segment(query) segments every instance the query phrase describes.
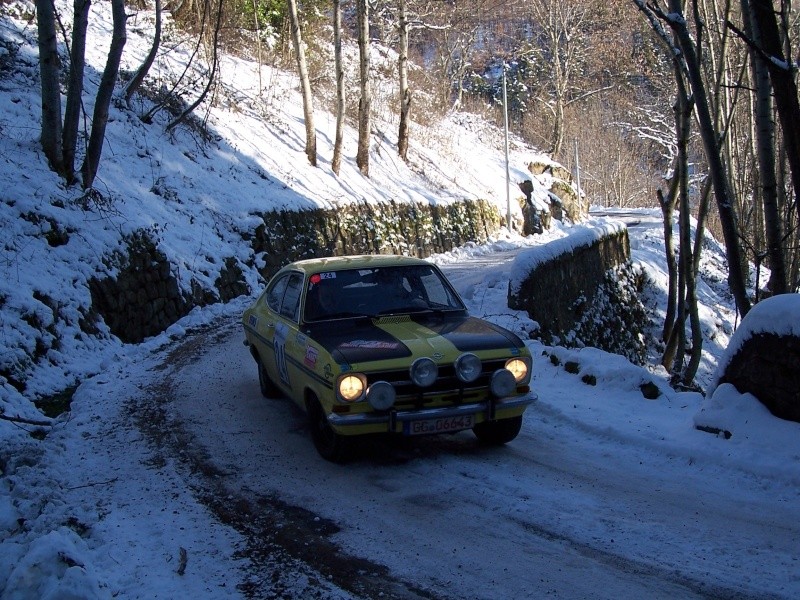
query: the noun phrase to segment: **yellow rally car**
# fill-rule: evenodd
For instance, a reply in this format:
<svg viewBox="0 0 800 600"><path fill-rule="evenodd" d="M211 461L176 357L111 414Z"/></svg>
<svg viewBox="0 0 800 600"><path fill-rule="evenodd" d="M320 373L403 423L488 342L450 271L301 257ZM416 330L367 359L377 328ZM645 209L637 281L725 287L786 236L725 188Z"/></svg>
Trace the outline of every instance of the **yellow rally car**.
<svg viewBox="0 0 800 600"><path fill-rule="evenodd" d="M518 436L525 408L537 398L530 390L532 359L524 343L512 332L467 314L467 310L455 290L434 264L411 257L376 255L303 260L287 265L272 278L263 294L243 314L245 341L257 364L261 392L268 397L286 394L308 414L314 445L324 458L338 462L347 458L353 436L385 432L410 435L447 433L470 428L481 441L502 445Z"/></svg>

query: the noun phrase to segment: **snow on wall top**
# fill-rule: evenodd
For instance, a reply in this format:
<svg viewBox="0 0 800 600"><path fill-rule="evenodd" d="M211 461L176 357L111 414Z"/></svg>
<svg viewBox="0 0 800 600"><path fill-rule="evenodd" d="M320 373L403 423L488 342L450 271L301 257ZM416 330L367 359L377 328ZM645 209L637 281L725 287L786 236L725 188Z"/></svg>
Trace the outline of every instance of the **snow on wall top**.
<svg viewBox="0 0 800 600"><path fill-rule="evenodd" d="M605 237L620 233L627 228L622 221L613 221L592 219L581 225L570 230L570 235L552 242L526 250L517 255L512 266L510 274L510 284L512 293L517 293L522 283L529 275L533 271L541 265L567 253L573 252L577 249L589 246Z"/></svg>

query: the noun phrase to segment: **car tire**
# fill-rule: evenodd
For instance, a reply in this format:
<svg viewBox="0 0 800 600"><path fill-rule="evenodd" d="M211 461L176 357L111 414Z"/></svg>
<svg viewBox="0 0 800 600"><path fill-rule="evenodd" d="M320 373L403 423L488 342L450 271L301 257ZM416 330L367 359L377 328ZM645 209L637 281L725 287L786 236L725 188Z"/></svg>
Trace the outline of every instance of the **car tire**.
<svg viewBox="0 0 800 600"><path fill-rule="evenodd" d="M352 443L350 439L335 432L328 420L318 400L314 397L307 399L307 410L311 434L314 445L320 456L329 461L336 463L345 463L350 456Z"/></svg>
<svg viewBox="0 0 800 600"><path fill-rule="evenodd" d="M280 391L276 384L272 380L269 376L264 365L260 357L256 357L258 373L259 384L262 395L267 398L276 398L280 396Z"/></svg>
<svg viewBox="0 0 800 600"><path fill-rule="evenodd" d="M521 430L522 420L522 415L506 419L491 421L485 421L474 426L473 431L476 436L481 442L492 445L503 445L515 439Z"/></svg>

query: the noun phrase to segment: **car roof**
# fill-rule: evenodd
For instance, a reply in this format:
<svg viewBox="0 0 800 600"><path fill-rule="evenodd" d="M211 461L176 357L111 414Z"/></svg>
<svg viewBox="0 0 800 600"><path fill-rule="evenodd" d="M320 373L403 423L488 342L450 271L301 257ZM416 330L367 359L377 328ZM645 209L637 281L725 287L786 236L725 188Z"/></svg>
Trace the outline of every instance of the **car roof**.
<svg viewBox="0 0 800 600"><path fill-rule="evenodd" d="M342 256L306 259L287 264L283 269L301 270L308 275L322 272L361 268L369 268L416 265L431 265L431 263L419 258L397 255L354 255L350 256Z"/></svg>

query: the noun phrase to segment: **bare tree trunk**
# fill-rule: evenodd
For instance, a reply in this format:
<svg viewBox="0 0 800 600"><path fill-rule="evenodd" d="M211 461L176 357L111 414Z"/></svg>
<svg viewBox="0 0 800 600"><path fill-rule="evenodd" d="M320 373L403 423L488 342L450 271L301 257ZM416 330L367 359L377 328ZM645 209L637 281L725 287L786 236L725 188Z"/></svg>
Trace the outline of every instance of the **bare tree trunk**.
<svg viewBox="0 0 800 600"><path fill-rule="evenodd" d="M304 45L302 39L300 23L296 0L288 0L289 12L294 49L297 62L302 94L306 139L305 152L310 164L315 167L317 163L316 140L314 121L313 100L306 61Z"/></svg>
<svg viewBox="0 0 800 600"><path fill-rule="evenodd" d="M691 386L698 368L702 351L702 332L700 324L696 291L696 282L692 249L689 194L688 155L688 144L690 136L692 105L681 79L679 86L680 100L677 107L676 126L680 129L679 133L682 149L679 153L680 159L680 210L679 221L680 243L680 267L683 284L681 294L682 314L677 325L681 331L679 351L672 372L680 378L680 382L686 386ZM688 315L690 323L692 336L692 349L689 362L684 370L683 366L683 358L685 354L685 320Z"/></svg>
<svg viewBox="0 0 800 600"><path fill-rule="evenodd" d="M795 75L796 70L785 57L782 45L782 37L778 25L774 4L771 0L749 0L752 19L752 26L757 38L760 42L757 46L765 55L765 61L775 97L775 102L783 133L783 137L791 172L795 196L795 207L800 212L800 103Z"/></svg>
<svg viewBox="0 0 800 600"><path fill-rule="evenodd" d="M564 116L564 108L565 100L561 92L557 92L554 111L554 122L551 140L550 155L555 156L559 155L563 146L565 117Z"/></svg>
<svg viewBox="0 0 800 600"><path fill-rule="evenodd" d="M703 183L700 194L699 205L697 211L697 224L696 228L693 255L694 259L693 264L693 272L696 279L699 272L702 245L705 233L706 222L710 206L711 183L710 178L706 178Z"/></svg>
<svg viewBox="0 0 800 600"><path fill-rule="evenodd" d="M118 74L121 57L126 40L126 20L124 0L112 0L113 29L112 40L104 71L102 75L96 98L90 136L85 159L81 170L83 175L83 188L87 189L92 187L99 165L109 113L109 108Z"/></svg>
<svg viewBox="0 0 800 600"><path fill-rule="evenodd" d="M668 342L672 334L677 311L678 283L678 271L673 234L673 220L679 180L677 174L677 163L666 198L660 189L656 192L662 213L664 232L665 249L668 277L668 289L666 313L662 333L662 341Z"/></svg>
<svg viewBox="0 0 800 600"><path fill-rule="evenodd" d="M55 11L53 0L36 0L39 56L41 83L41 127L40 140L43 151L48 160L50 167L59 174L63 173L63 159L61 146L62 132L60 88L59 81L60 62L57 45Z"/></svg>
<svg viewBox="0 0 800 600"><path fill-rule="evenodd" d="M369 13L368 0L357 0L358 32L358 41L360 61L361 96L359 101L358 136L358 147L356 161L358 167L364 176L369 177L369 152L371 128L371 105L370 64Z"/></svg>
<svg viewBox="0 0 800 600"><path fill-rule="evenodd" d="M75 160L78 132L82 105L83 83L85 67L85 53L88 25L88 17L92 0L74 0L74 9L72 43L70 58L70 66L64 119L62 145L62 152L64 163L64 175L68 185L75 182Z"/></svg>
<svg viewBox="0 0 800 600"><path fill-rule="evenodd" d="M336 86L336 126L333 156L331 167L334 173L338 176L340 171L343 137L343 133L345 110L345 99L344 74L342 52L342 13L340 0L334 0L334 43Z"/></svg>
<svg viewBox="0 0 800 600"><path fill-rule="evenodd" d="M406 9L406 0L399 0L399 55L398 60L400 107L400 114L398 138L398 154L403 160L407 160L409 137L409 122L412 96L408 83L408 59L409 27Z"/></svg>
<svg viewBox="0 0 800 600"><path fill-rule="evenodd" d="M775 295L788 292L785 258L782 246L783 242L782 221L780 216L776 172L776 163L775 132L773 116L774 112L769 76L769 71L762 54L751 47L749 52L751 69L755 88L755 115L756 125L755 130L758 152L759 175L761 186L761 195L764 211L764 221L767 251L771 273L770 282L770 289ZM751 38L756 46L762 46L758 28L753 26L750 10L749 0L741 0L742 12L745 33Z"/></svg>
<svg viewBox="0 0 800 600"><path fill-rule="evenodd" d="M671 327L670 334L661 363L677 378L682 369L685 351L685 327L691 264L691 249L689 241L690 231L690 213L688 199L688 147L691 128L692 103L688 96L682 69L678 63L673 63L677 91L674 109L675 131L677 151L671 191L673 195L670 201L675 202L676 198L680 205L679 218L679 248L677 298L677 309L674 323Z"/></svg>
<svg viewBox="0 0 800 600"><path fill-rule="evenodd" d="M160 46L160 42L162 22L162 13L161 0L155 0L155 27L153 43L147 56L142 64L128 83L123 93L126 103L130 103L133 94L137 92L148 73L157 55Z"/></svg>
<svg viewBox="0 0 800 600"><path fill-rule="evenodd" d="M734 201L721 153L719 138L711 116L703 75L702 66L682 13L681 0L670 0L670 15L661 15L675 33L678 44L683 54L689 81L695 101L695 106L700 132L708 162L719 214L726 250L729 271L728 282L739 312L743 317L749 310L751 305L747 293L745 282L745 270L738 233L737 220Z"/></svg>
<svg viewBox="0 0 800 600"><path fill-rule="evenodd" d="M203 10L201 16L199 27L199 31L195 47L189 59L183 66L183 71L173 85L171 90L165 95L161 101L150 108L150 110L140 116L141 120L146 123L151 123L154 116L167 104L170 99L174 97L177 89L186 76L197 55L202 47L206 29L206 23L209 11L208 2L202 2ZM168 129L182 121L187 112L185 112L179 119L168 125ZM203 95L203 98L210 86L210 81Z"/></svg>

